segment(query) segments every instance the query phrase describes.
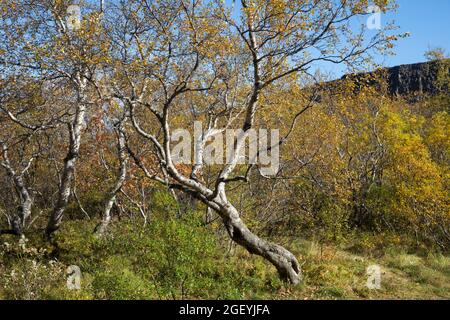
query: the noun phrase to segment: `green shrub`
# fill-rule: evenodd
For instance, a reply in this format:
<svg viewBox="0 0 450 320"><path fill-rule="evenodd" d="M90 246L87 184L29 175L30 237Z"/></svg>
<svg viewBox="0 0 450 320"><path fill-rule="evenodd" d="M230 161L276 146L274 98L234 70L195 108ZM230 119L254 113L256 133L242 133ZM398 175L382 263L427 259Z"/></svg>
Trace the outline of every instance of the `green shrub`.
<svg viewBox="0 0 450 320"><path fill-rule="evenodd" d="M102 263L102 269L97 269L95 272L92 283L93 290L95 293L95 298L100 299L122 300L137 299L148 299L157 298L155 291L154 285L147 279L135 273L128 257L120 256L112 256Z"/></svg>

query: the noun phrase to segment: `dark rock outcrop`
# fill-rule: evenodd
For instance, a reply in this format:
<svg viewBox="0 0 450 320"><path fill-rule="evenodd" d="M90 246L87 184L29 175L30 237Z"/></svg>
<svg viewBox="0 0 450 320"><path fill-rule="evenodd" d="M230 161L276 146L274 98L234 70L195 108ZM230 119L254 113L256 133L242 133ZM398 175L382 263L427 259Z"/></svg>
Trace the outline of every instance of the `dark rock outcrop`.
<svg viewBox="0 0 450 320"><path fill-rule="evenodd" d="M432 61L434 62L420 63L407 65L403 65L387 69L390 94L401 95L405 95L417 93L422 94L429 94L433 95L439 92L443 88L438 88L437 85L438 76L440 72L440 68L446 67L450 69L450 64L444 65L442 61Z"/></svg>
<svg viewBox="0 0 450 320"><path fill-rule="evenodd" d="M345 75L342 80L364 80L365 83L369 82L372 85L376 85L376 81L372 76L381 75L387 82L389 93L393 95L407 96L410 95L434 95L445 90L449 90L448 86L438 86L438 81L439 75L446 72L450 72L450 60L444 60L442 61L435 61L397 66L378 70L370 73L366 73Z"/></svg>

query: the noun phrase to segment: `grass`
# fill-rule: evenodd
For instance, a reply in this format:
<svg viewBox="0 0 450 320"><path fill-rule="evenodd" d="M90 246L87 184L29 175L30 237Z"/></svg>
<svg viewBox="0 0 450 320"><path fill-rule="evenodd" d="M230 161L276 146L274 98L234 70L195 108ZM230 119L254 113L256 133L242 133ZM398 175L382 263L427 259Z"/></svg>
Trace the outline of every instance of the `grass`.
<svg viewBox="0 0 450 320"><path fill-rule="evenodd" d="M298 239L286 245L297 255L302 266L304 279L300 285L293 287L279 281L275 270L261 258L250 255L240 247L228 253L213 235L195 223L182 227L175 222L156 224L137 235L133 226L122 226L115 228L107 239L99 242L90 236L92 226L67 223L58 237L60 247L57 256L42 241L40 237L31 237L25 246L13 237L5 237L0 244L0 299L177 299L181 298L198 299L381 299L450 299L450 257L440 254L417 255L400 249L391 248L375 255L356 253L335 246L321 245L316 242ZM78 291L69 291L66 287L66 268L73 264L79 265L83 272L83 289ZM381 267L381 289L372 291L366 287L367 267L375 264Z"/></svg>
<svg viewBox="0 0 450 320"><path fill-rule="evenodd" d="M446 299L450 298L450 257L439 254L423 257L394 250L390 250L380 257L376 258L355 254L330 246L321 247L314 243L304 241L299 244L299 251L304 253L305 265L305 280L302 290L295 290L289 298L307 299ZM366 287L367 276L366 271L368 265L380 265L381 271L381 288L377 290L371 290Z"/></svg>

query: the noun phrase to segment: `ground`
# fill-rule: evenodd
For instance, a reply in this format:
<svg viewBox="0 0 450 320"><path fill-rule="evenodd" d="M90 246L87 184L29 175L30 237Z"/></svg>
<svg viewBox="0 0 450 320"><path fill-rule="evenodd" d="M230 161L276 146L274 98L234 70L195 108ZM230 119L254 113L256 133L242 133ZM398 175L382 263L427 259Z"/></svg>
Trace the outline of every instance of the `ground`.
<svg viewBox="0 0 450 320"><path fill-rule="evenodd" d="M286 298L303 299L331 299L335 298L340 299L444 299L450 297L450 258L437 254L421 257L417 255L399 252L392 249L381 257L377 258L353 254L327 245L321 249L318 245L304 240L301 246L305 259L305 280L302 288L288 291ZM375 264L381 267L381 289L368 289L366 285L367 279L367 267Z"/></svg>
<svg viewBox="0 0 450 320"><path fill-rule="evenodd" d="M148 226L139 233L132 226L121 226L115 229L104 239L96 239L91 236L92 224L83 229L75 222L66 224L57 238L58 248L53 248L42 241L40 236L32 236L25 241L9 236L1 238L0 265L0 299L214 299L450 299L450 257L444 254L427 252L413 253L392 246L372 253L356 253L353 247L320 244L312 240L295 239L282 243L296 254L303 269L303 282L297 286L289 286L278 279L275 269L261 258L250 255L239 247L227 247L225 238L220 242L214 234L197 224L192 225L170 220ZM67 290L67 270L70 265L78 265L82 271L82 290ZM379 290L367 288L367 268L371 265L378 265L381 269L381 286Z"/></svg>

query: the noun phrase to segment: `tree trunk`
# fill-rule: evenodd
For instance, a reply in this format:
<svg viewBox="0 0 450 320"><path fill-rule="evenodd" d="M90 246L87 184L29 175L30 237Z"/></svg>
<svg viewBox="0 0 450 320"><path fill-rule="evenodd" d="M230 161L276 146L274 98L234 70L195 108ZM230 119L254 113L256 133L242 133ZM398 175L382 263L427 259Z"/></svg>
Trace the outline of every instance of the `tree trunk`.
<svg viewBox="0 0 450 320"><path fill-rule="evenodd" d="M28 164L25 168L21 173L16 172L11 163L9 159L8 154L7 146L2 142L2 151L4 159L0 164L6 169L7 173L14 184L20 203L18 208L10 223L11 230L4 230L0 233L6 234L6 233L18 235L22 235L24 229L26 225L27 221L31 215L33 200L26 186L24 179L24 175L30 166L34 158L31 158L28 162Z"/></svg>
<svg viewBox="0 0 450 320"><path fill-rule="evenodd" d="M54 209L50 217L45 233L46 237L49 239L52 233L59 229L71 192L71 188L75 166L78 158L81 141L82 132L86 107L83 103L78 108L75 116L74 123L69 125L70 141L69 150L64 162L63 175L62 173L61 183L58 195L58 199Z"/></svg>
<svg viewBox="0 0 450 320"><path fill-rule="evenodd" d="M110 222L112 218L111 211L114 204L116 200L116 195L114 192L114 195L111 194L107 201L103 211L102 218L101 222L97 225L94 231L94 234L99 237L103 236L105 234Z"/></svg>
<svg viewBox="0 0 450 320"><path fill-rule="evenodd" d="M300 266L295 256L288 250L281 246L262 239L252 233L241 219L237 209L228 202L219 204L220 209L219 213L229 234L233 241L234 241L249 251L250 253L258 255L270 261L276 268L281 278L295 285L301 281L302 277Z"/></svg>
<svg viewBox="0 0 450 320"><path fill-rule="evenodd" d="M123 132L121 127L119 127L118 131L118 154L120 163L120 167L119 174L113 187L108 194L106 200L105 206L103 211L102 220L97 226L94 232L97 236L101 236L105 233L110 222L112 217L111 214L111 210L116 200L117 194L121 189L126 178L127 166L128 159L127 154L126 142L125 135Z"/></svg>
<svg viewBox="0 0 450 320"><path fill-rule="evenodd" d="M20 195L21 203L19 207L16 215L12 221L12 228L17 235L21 235L22 234L28 220L31 215L31 211L33 203L33 200L24 184L22 176L17 176L14 178L16 187L18 190Z"/></svg>

